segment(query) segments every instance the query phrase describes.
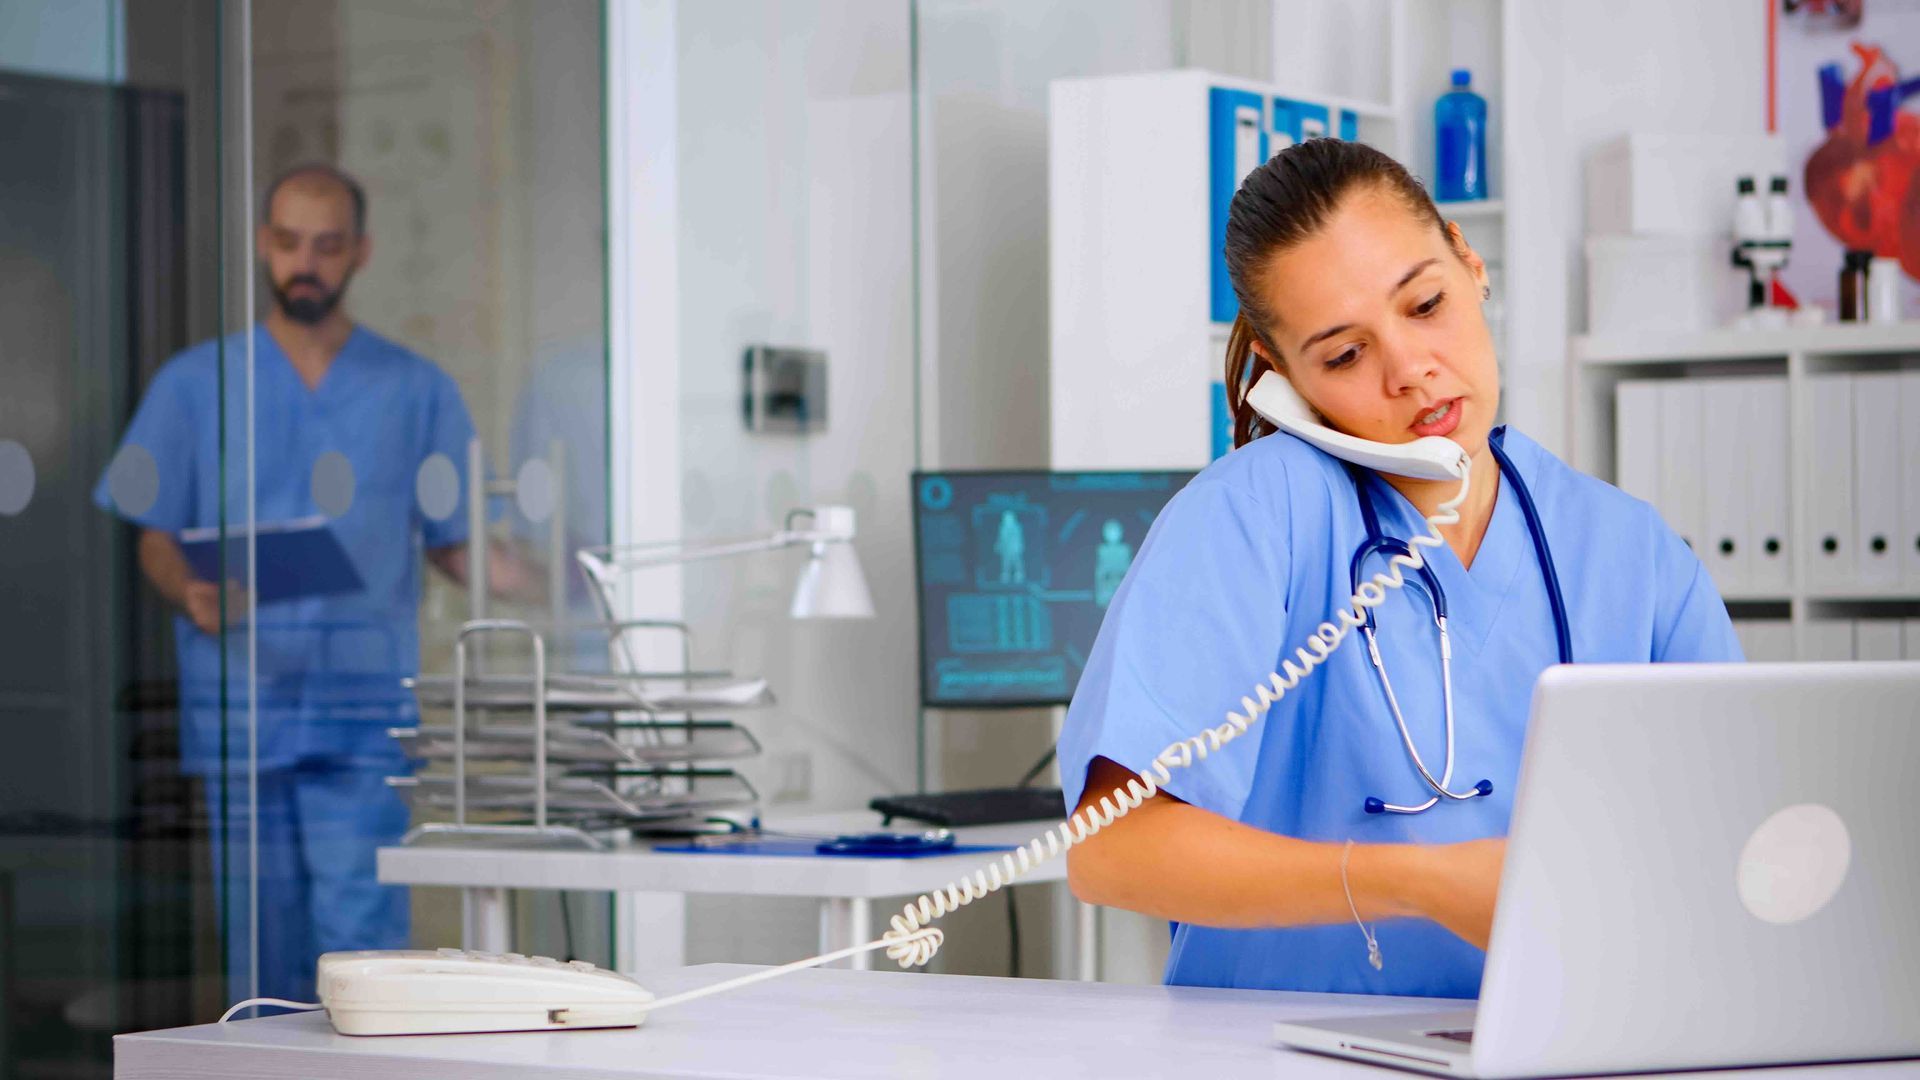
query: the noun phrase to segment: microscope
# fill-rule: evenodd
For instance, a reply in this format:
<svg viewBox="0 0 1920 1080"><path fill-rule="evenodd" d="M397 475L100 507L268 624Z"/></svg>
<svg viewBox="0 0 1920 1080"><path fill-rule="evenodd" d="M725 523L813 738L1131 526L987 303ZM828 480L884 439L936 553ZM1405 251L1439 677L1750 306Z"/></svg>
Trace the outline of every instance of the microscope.
<svg viewBox="0 0 1920 1080"><path fill-rule="evenodd" d="M1787 177L1776 174L1771 177L1767 199L1763 201L1757 192L1753 176L1740 176L1737 182L1738 195L1735 207L1733 265L1747 270L1749 278L1748 317L1772 305L1776 274L1787 262L1790 254L1792 229L1792 209L1787 194Z"/></svg>

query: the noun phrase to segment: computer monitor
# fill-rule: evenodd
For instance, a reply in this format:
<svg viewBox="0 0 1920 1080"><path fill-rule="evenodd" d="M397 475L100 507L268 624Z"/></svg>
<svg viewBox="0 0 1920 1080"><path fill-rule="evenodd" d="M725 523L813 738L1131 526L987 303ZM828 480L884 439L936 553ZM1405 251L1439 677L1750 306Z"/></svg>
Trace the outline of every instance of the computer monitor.
<svg viewBox="0 0 1920 1080"><path fill-rule="evenodd" d="M1193 476L1192 472L1055 472L1030 470L915 472L912 477L920 628L922 701L926 706L963 708L1062 705L1070 700L1108 605L1159 510Z"/></svg>

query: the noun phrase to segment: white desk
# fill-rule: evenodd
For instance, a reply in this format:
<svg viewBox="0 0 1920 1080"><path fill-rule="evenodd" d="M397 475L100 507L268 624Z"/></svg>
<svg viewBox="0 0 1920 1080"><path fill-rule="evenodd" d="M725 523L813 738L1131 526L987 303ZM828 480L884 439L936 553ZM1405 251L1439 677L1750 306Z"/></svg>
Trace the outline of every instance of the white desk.
<svg viewBox="0 0 1920 1080"><path fill-rule="evenodd" d="M512 951L506 894L510 888L613 892L616 904L614 968L627 972L684 965L685 896L715 894L808 898L820 900L820 953L877 938L894 912L884 910L876 926L873 903L890 899L906 900L944 886L1003 853L975 853L909 859L662 853L636 845L598 852L437 847L385 847L378 851L378 880L388 884L454 887L463 890L463 947L495 952ZM876 830L879 816L867 811L766 822L768 828L800 833L833 835ZM1021 844L1042 833L1053 821L954 829L959 844ZM1097 947L1097 921L1092 906L1076 903L1075 959L1078 977L1092 981ZM1065 880L1065 859L1060 857L1037 868L1019 884ZM854 957L851 966L864 970L872 965L873 952Z"/></svg>
<svg viewBox="0 0 1920 1080"><path fill-rule="evenodd" d="M1436 1006L1426 999L1134 986L886 972L847 972L816 969L660 1012L638 1030L352 1039L334 1034L322 1014L313 1013L116 1037L114 1075L121 1080L350 1076L366 1080L516 1080L535 1075L553 1080L671 1077L865 1078L905 1076L975 1080L984 1075L1022 1077L1301 1078L1305 1080L1389 1080L1414 1074L1279 1049L1270 1032L1274 1021L1396 1008L1413 1011ZM1682 1074L1692 1080L1916 1080L1920 1061ZM708 985L755 969L737 965L710 965L654 972L642 980L662 995Z"/></svg>

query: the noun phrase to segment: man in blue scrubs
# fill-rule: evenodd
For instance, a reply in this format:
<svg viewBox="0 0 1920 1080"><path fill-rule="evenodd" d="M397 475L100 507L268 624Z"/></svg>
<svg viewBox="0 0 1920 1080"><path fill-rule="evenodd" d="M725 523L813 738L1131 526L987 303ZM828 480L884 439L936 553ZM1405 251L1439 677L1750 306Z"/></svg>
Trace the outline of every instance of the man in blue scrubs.
<svg viewBox="0 0 1920 1080"><path fill-rule="evenodd" d="M407 808L384 781L410 768L386 729L418 721L415 703L400 681L419 669L418 614L423 556L456 578L465 577L466 493L456 491L474 428L456 384L433 363L351 322L339 302L371 252L364 193L354 179L331 167L310 164L288 172L269 188L256 244L274 304L253 332L202 342L171 358L154 378L94 498L140 527L139 561L146 578L174 608L181 691L182 768L205 781L226 935L229 991L312 1001L315 958L327 950L406 947L409 930L407 891L375 881L375 849L398 839L408 824ZM220 584L198 576L183 557L179 532L225 523L232 537L245 534L250 482L253 518L263 526L321 516L350 559L363 588L248 605L239 595L245 548L232 544L224 636ZM249 664L257 674L250 732ZM258 906L248 895L257 856Z"/></svg>

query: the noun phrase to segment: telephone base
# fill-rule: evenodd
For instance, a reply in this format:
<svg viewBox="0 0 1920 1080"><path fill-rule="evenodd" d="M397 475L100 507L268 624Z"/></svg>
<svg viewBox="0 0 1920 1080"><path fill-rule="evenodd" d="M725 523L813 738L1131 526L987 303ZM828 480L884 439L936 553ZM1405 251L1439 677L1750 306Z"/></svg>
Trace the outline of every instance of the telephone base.
<svg viewBox="0 0 1920 1080"><path fill-rule="evenodd" d="M344 1035L368 1036L576 1030L640 1026L655 996L630 978L587 963L511 953L493 954L447 948L434 950L332 952L319 957L316 977L321 1001L335 1030Z"/></svg>

